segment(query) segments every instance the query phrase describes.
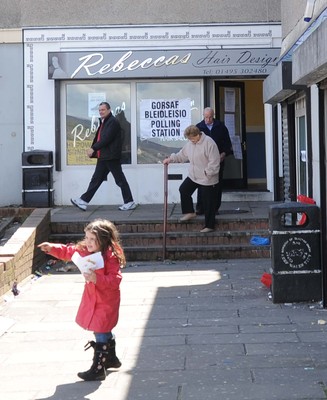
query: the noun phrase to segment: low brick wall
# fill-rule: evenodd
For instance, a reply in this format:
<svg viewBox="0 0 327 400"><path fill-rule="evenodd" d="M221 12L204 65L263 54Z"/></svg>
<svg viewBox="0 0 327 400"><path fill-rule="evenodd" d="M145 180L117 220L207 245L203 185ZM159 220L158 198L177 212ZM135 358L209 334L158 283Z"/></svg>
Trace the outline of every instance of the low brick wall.
<svg viewBox="0 0 327 400"><path fill-rule="evenodd" d="M39 250L35 245L48 240L50 232L50 209L41 209L28 210L27 217L23 223L11 237L4 246L0 247L0 295L10 291L14 282L17 280L18 284L30 275L42 264L46 261L46 257L44 253ZM17 215L17 211L12 211L13 215ZM22 210L20 213L25 216Z"/></svg>

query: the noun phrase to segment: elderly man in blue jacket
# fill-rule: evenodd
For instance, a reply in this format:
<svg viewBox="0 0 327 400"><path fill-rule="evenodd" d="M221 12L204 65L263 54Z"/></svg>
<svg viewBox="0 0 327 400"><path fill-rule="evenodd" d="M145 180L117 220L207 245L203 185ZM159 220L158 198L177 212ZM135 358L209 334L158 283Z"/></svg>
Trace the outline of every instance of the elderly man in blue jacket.
<svg viewBox="0 0 327 400"><path fill-rule="evenodd" d="M203 120L196 125L199 129L214 140L218 147L220 155L220 160L219 181L217 186L216 197L216 214L221 206L222 192L222 186L224 167L224 161L226 157L232 153L232 145L229 134L228 130L224 123L214 118L214 110L210 107L206 107L203 112ZM198 215L203 215L203 210L201 197L201 193L202 192L198 191L198 196L197 200L196 211Z"/></svg>

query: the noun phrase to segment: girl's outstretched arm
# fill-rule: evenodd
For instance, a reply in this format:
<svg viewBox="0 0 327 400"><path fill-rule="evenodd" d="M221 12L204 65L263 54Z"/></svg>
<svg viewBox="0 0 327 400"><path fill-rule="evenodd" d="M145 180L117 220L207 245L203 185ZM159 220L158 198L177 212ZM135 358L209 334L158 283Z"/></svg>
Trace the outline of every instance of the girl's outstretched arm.
<svg viewBox="0 0 327 400"><path fill-rule="evenodd" d="M56 243L44 242L36 246L42 251L56 258L66 261L70 261L73 254L76 250L76 249L75 245L65 245L60 243Z"/></svg>
<svg viewBox="0 0 327 400"><path fill-rule="evenodd" d="M44 242L40 244L36 247L40 248L40 250L46 253L49 253L52 249L53 246L52 243L46 242Z"/></svg>

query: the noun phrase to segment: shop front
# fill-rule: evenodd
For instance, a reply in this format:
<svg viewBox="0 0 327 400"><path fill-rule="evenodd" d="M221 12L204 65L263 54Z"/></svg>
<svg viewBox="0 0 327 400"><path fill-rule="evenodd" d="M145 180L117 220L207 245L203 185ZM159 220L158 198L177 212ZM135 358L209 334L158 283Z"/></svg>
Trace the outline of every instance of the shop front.
<svg viewBox="0 0 327 400"><path fill-rule="evenodd" d="M161 203L163 199L163 171L162 160L171 153L179 150L185 142L183 132L186 126L198 123L202 118L203 107L211 106L215 109L216 117L224 122L228 128L233 147L233 155L226 160L224 181L227 189L246 190L250 184L260 184L269 190L272 185L267 174L272 155L268 145L270 132L267 132L262 94L262 82L276 66L280 51L280 25L255 24L249 25L172 26L91 28L24 30L24 80L25 95L24 102L25 118L24 151L42 150L53 151L55 162L53 175L54 201L56 205L69 204L69 199L80 195L86 188L94 169L94 160L87 158L85 152L92 141L98 125L98 106L101 101L109 101L113 113L120 122L124 136L122 161L124 171L129 182L135 199L139 203ZM120 192L109 176L92 201L95 204L121 204ZM169 190L169 202L179 202L178 182L171 182ZM170 165L171 172L186 176L187 165Z"/></svg>

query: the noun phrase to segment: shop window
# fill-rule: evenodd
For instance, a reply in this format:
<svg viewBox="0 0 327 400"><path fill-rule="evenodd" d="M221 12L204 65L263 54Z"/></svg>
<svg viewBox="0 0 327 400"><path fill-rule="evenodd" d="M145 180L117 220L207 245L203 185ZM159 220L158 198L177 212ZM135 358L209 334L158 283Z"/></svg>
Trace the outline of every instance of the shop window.
<svg viewBox="0 0 327 400"><path fill-rule="evenodd" d="M87 165L95 163L95 159L89 159L86 155L86 149L90 147L99 124L99 120L98 107L100 102L106 101L110 104L112 112L119 121L121 125L123 133L123 149L122 162L125 164L131 164L131 88L129 83L124 83L118 82L116 83L70 83L66 85L66 128L65 132L66 150L66 159L67 165Z"/></svg>
<svg viewBox="0 0 327 400"><path fill-rule="evenodd" d="M131 82L79 83L66 83L66 119L65 126L66 160L67 165L89 165L94 164L95 160L86 157L86 149L90 147L99 124L98 106L101 101L107 101L111 106L112 112L119 121L122 127L124 137L122 163L129 164L136 162L140 164L152 164L161 163L164 158L173 152L177 152L185 144L184 133L185 127L190 124L197 124L202 118L202 80L192 81Z"/></svg>

